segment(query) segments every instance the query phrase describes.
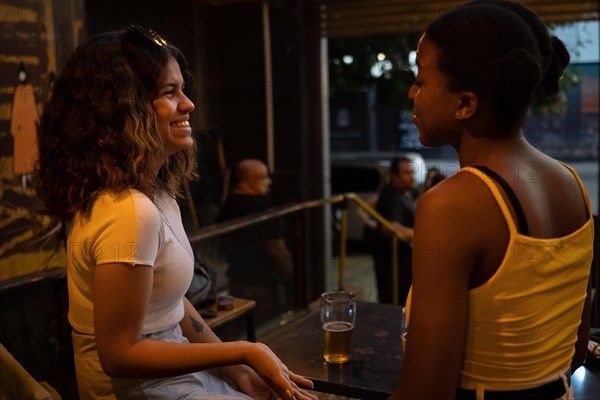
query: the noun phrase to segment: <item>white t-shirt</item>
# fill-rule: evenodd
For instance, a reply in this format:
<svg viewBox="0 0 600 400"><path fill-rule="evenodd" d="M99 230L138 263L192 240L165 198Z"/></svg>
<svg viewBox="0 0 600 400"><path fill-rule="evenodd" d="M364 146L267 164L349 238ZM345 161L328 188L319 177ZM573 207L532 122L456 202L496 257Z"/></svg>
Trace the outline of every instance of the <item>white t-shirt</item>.
<svg viewBox="0 0 600 400"><path fill-rule="evenodd" d="M156 196L156 205L144 194L134 189L130 189L118 194L110 193L102 193L95 202L89 218L83 218L79 212L74 216L70 229L67 246L68 285L69 299L69 322L76 331L87 334L94 334L93 317L93 294L92 289L93 275L96 268L111 267L103 264L120 263L147 265L153 268L153 284L151 297L144 320L142 335L164 330L180 321L184 316L183 297L190 284L193 274L194 256L181 220L180 211L176 201L163 191L158 192Z"/></svg>

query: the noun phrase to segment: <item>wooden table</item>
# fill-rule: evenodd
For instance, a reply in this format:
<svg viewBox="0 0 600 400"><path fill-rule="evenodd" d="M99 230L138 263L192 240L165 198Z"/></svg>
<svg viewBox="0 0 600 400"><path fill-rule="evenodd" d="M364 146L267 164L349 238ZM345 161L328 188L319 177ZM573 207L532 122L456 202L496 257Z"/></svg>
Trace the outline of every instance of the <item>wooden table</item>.
<svg viewBox="0 0 600 400"><path fill-rule="evenodd" d="M357 305L357 318L352 341L352 361L338 365L325 363L322 356L323 344L321 325L319 312L312 312L309 316L287 326L281 331L275 331L271 334L261 338L282 360L293 371L314 381L316 391L362 399L387 399L397 385L402 368L403 353L399 336L401 320L401 308L397 306L359 301ZM579 368L573 375L572 382L577 400L600 400L600 360Z"/></svg>
<svg viewBox="0 0 600 400"><path fill-rule="evenodd" d="M328 364L323 359L323 342L320 315L316 312L301 320L287 326L283 330L262 339L282 360L293 371L309 378L314 381L316 391L363 399L386 399L398 384L403 358L403 353L399 337L402 314L400 307L384 304L363 302L359 301L357 305L357 318L352 340L353 353L351 362L340 364Z"/></svg>
<svg viewBox="0 0 600 400"><path fill-rule="evenodd" d="M213 318L205 318L205 321L210 328L214 330L224 325L242 318L246 318L247 339L252 342L256 341L255 325L254 310L256 306L256 302L252 300L234 297L233 306L232 310L217 310L216 305L197 309L200 314L208 310L212 310L217 311L217 316Z"/></svg>

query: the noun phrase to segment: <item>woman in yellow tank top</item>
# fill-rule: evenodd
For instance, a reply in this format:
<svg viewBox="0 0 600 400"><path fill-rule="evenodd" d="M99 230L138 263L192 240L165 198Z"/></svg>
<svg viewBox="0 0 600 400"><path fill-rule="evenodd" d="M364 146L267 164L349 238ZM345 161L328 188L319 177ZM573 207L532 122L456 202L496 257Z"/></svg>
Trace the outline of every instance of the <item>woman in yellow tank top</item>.
<svg viewBox="0 0 600 400"><path fill-rule="evenodd" d="M551 36L537 15L518 3L498 0L482 0L462 5L434 20L422 36L417 53L418 74L408 96L414 103L413 121L419 130L420 141L427 146L452 145L458 152L461 170L423 195L417 207L413 243L413 285L408 307L410 320L402 376L392 399L507 399L532 398L547 399L572 398L568 375L583 362L589 329L589 277L592 256L593 226L590 204L581 181L572 169L537 150L524 139L522 129L528 108L537 96L555 96L559 90L558 81L569 60L569 55L561 40Z"/></svg>

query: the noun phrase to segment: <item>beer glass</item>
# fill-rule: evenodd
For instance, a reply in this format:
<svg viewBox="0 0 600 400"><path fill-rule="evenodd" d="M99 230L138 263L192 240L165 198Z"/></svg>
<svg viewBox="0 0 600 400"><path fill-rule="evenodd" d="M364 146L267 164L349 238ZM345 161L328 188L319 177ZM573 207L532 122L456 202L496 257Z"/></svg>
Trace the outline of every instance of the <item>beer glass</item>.
<svg viewBox="0 0 600 400"><path fill-rule="evenodd" d="M321 295L321 308L320 306L324 343L324 359L330 363L343 363L349 361L352 353L351 344L352 334L355 322L356 312L356 298L354 294L350 292L338 291L326 292Z"/></svg>

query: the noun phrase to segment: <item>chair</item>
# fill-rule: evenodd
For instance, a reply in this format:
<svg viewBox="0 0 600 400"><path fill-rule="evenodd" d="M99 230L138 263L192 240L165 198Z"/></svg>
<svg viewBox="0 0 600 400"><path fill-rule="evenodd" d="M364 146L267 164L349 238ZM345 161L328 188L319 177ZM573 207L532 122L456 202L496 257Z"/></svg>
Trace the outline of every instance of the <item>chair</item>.
<svg viewBox="0 0 600 400"><path fill-rule="evenodd" d="M4 400L60 400L61 396L49 385L45 382L37 382L21 365L4 346L0 343L0 397Z"/></svg>

